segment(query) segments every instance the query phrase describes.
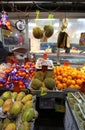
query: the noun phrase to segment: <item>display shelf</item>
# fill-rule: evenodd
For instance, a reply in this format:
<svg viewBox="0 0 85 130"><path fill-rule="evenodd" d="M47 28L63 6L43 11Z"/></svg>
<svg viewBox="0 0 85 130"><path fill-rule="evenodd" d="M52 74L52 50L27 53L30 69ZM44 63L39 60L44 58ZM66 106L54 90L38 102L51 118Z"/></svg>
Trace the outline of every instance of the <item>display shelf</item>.
<svg viewBox="0 0 85 130"><path fill-rule="evenodd" d="M65 98L67 94L67 93L71 92L75 92L80 91L78 89L66 88L68 89L57 90L59 89L53 90L42 90L44 91L40 90L32 90L34 89L30 90L30 93L39 97L42 96L48 97L52 97Z"/></svg>
<svg viewBox="0 0 85 130"><path fill-rule="evenodd" d="M65 130L81 130L79 126L79 124L78 124L73 111L70 107L69 103L66 99L65 106L66 106L65 119L65 123L64 121Z"/></svg>
<svg viewBox="0 0 85 130"><path fill-rule="evenodd" d="M44 96L45 97L52 97L65 98L66 97L66 93L62 91L50 90L40 91L42 90L30 90L30 93L37 96L38 97Z"/></svg>

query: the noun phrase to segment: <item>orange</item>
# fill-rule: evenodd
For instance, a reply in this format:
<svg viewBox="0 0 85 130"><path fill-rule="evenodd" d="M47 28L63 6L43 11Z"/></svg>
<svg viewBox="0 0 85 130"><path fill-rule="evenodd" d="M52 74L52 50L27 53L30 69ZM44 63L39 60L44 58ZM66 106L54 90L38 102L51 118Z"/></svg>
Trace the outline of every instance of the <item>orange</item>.
<svg viewBox="0 0 85 130"><path fill-rule="evenodd" d="M77 73L76 72L72 72L71 76L73 77L71 78L76 78L77 77Z"/></svg>
<svg viewBox="0 0 85 130"><path fill-rule="evenodd" d="M76 84L75 87L76 89L80 89L80 86Z"/></svg>
<svg viewBox="0 0 85 130"><path fill-rule="evenodd" d="M71 80L73 78L70 76L66 77Z"/></svg>
<svg viewBox="0 0 85 130"><path fill-rule="evenodd" d="M60 85L60 81L56 80L56 87L59 83Z"/></svg>
<svg viewBox="0 0 85 130"><path fill-rule="evenodd" d="M59 83L57 87L58 87L59 90L63 89L63 84L61 83Z"/></svg>
<svg viewBox="0 0 85 130"><path fill-rule="evenodd" d="M82 77L82 75L81 74L76 77L81 79Z"/></svg>
<svg viewBox="0 0 85 130"><path fill-rule="evenodd" d="M71 84L75 85L76 81L75 83L75 80L71 80Z"/></svg>
<svg viewBox="0 0 85 130"><path fill-rule="evenodd" d="M71 88L75 88L75 85L72 84L68 87Z"/></svg>
<svg viewBox="0 0 85 130"><path fill-rule="evenodd" d="M67 88L67 84L65 83L63 83L63 87L64 89Z"/></svg>
<svg viewBox="0 0 85 130"><path fill-rule="evenodd" d="M82 79L84 82L85 78L85 75L82 75Z"/></svg>
<svg viewBox="0 0 85 130"><path fill-rule="evenodd" d="M21 81L19 81L19 85L23 85L23 82Z"/></svg>
<svg viewBox="0 0 85 130"><path fill-rule="evenodd" d="M60 74L58 77L57 75L57 80L62 81L62 76Z"/></svg>
<svg viewBox="0 0 85 130"><path fill-rule="evenodd" d="M76 80L76 84L81 85L82 84L82 80L78 79Z"/></svg>
<svg viewBox="0 0 85 130"><path fill-rule="evenodd" d="M22 76L25 76L26 74L26 72L22 72Z"/></svg>
<svg viewBox="0 0 85 130"><path fill-rule="evenodd" d="M61 75L63 75L63 77L67 77L68 75L69 74L65 73Z"/></svg>
<svg viewBox="0 0 85 130"><path fill-rule="evenodd" d="M62 81L62 82L66 83L67 82L67 78L63 78Z"/></svg>
<svg viewBox="0 0 85 130"><path fill-rule="evenodd" d="M69 79L67 79L67 85L69 86L71 84L71 80Z"/></svg>
<svg viewBox="0 0 85 130"><path fill-rule="evenodd" d="M19 88L24 89L25 89L25 86L23 85L19 85Z"/></svg>
<svg viewBox="0 0 85 130"><path fill-rule="evenodd" d="M22 72L18 72L18 75L21 76L22 76Z"/></svg>

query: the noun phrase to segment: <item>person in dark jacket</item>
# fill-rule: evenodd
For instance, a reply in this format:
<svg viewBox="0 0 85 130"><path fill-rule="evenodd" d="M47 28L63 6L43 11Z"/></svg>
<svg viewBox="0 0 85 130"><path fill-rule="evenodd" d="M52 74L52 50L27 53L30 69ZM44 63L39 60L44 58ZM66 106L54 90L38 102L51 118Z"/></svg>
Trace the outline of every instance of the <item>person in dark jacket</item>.
<svg viewBox="0 0 85 130"><path fill-rule="evenodd" d="M8 56L10 52L4 48L2 41L0 41L0 65L2 63L6 63L6 57Z"/></svg>

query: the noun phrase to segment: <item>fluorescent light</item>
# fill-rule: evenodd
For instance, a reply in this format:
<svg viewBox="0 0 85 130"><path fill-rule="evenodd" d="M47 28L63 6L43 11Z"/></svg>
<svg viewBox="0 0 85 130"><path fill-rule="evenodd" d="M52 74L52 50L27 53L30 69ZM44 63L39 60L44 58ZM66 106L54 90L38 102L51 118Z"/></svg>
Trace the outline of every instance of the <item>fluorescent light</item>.
<svg viewBox="0 0 85 130"><path fill-rule="evenodd" d="M56 27L59 27L59 23L56 23L52 26Z"/></svg>
<svg viewBox="0 0 85 130"><path fill-rule="evenodd" d="M85 19L77 19L77 21L84 22L85 22Z"/></svg>
<svg viewBox="0 0 85 130"><path fill-rule="evenodd" d="M32 26L32 27L36 26L36 23L29 23L28 26Z"/></svg>

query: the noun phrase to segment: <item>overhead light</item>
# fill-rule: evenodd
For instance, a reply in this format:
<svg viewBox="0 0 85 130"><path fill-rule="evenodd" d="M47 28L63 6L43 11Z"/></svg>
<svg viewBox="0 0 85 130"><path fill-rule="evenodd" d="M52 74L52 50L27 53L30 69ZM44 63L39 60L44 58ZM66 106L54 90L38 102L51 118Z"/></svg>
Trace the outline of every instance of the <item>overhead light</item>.
<svg viewBox="0 0 85 130"><path fill-rule="evenodd" d="M27 25L32 27L36 26L36 23L30 23Z"/></svg>
<svg viewBox="0 0 85 130"><path fill-rule="evenodd" d="M84 22L85 22L85 19L77 19L77 21Z"/></svg>
<svg viewBox="0 0 85 130"><path fill-rule="evenodd" d="M59 27L59 23L54 23L53 27L54 26L55 27Z"/></svg>

